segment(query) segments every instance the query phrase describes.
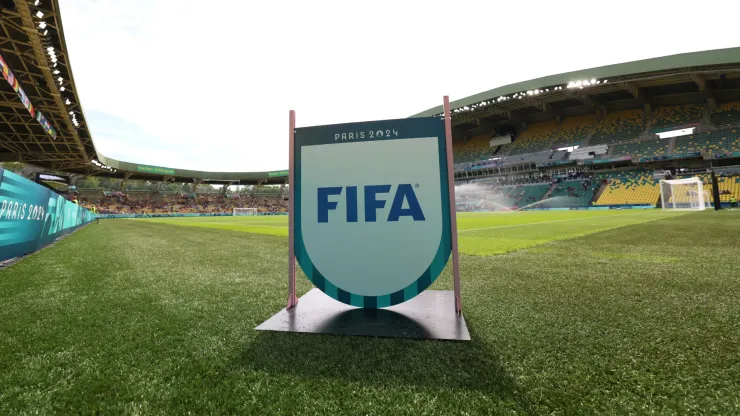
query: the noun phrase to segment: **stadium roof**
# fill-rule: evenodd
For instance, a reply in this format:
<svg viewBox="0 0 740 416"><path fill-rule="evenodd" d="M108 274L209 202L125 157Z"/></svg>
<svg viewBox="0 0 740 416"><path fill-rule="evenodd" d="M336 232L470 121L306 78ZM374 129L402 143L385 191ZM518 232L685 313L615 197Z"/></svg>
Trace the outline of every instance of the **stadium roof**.
<svg viewBox="0 0 740 416"><path fill-rule="evenodd" d="M457 135L475 135L491 130L495 123L537 122L561 116L572 116L590 113L603 109L607 111L638 107L738 100L740 96L740 48L723 49L680 54L606 66L553 75L499 87L452 102L453 120ZM442 107L438 106L412 116L417 117L441 115Z"/></svg>
<svg viewBox="0 0 740 416"><path fill-rule="evenodd" d="M262 172L210 172L150 166L120 161L105 156L96 149L86 122L80 98L77 93L64 35L58 0L0 0L0 65L4 75L0 82L0 161L19 161L51 170L90 175L117 177L128 179L198 181L213 183L285 183L288 171Z"/></svg>
<svg viewBox="0 0 740 416"><path fill-rule="evenodd" d="M199 181L211 183L285 183L288 171L262 172L209 172L144 165L115 160L100 153L95 147L76 88L64 36L58 0L0 0L0 54L5 61L0 61L5 79L0 80L0 161L19 161L51 170L90 175L149 180ZM559 117L645 106L723 101L740 100L740 47L669 56L589 69L545 77L500 87L453 102L453 134L457 138L493 132L497 125L531 123ZM414 116L434 116L441 113L441 107L435 107Z"/></svg>

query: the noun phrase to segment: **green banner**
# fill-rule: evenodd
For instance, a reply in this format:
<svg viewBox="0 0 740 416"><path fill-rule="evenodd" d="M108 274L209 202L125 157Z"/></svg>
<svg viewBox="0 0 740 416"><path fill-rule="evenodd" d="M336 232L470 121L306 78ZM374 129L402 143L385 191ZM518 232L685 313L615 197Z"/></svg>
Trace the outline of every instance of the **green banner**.
<svg viewBox="0 0 740 416"><path fill-rule="evenodd" d="M279 170L281 171L276 171L268 172L268 177L286 177L289 175L289 171L287 170Z"/></svg>
<svg viewBox="0 0 740 416"><path fill-rule="evenodd" d="M175 175L175 170L170 168L155 167L151 166L141 165L137 165L137 171L140 172L157 174L170 175Z"/></svg>

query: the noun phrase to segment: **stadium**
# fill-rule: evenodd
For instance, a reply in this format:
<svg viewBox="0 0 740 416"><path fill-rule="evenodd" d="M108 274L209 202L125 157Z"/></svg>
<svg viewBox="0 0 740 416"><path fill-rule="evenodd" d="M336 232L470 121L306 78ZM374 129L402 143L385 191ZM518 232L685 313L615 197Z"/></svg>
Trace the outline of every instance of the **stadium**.
<svg viewBox="0 0 740 416"><path fill-rule="evenodd" d="M119 161L98 152L76 88L57 0L1 0L0 5L0 61L5 82L0 80L0 395L0 414L56 413L383 414L621 413L739 413L740 277L740 209L740 48L693 52L564 73L499 87L451 102L451 128L463 309L472 340L464 343L404 339L255 332L254 328L286 305L291 168L267 172L213 172ZM449 264L431 288L442 291L454 287ZM304 295L315 286L298 270L297 295ZM443 117L440 106L399 118Z"/></svg>

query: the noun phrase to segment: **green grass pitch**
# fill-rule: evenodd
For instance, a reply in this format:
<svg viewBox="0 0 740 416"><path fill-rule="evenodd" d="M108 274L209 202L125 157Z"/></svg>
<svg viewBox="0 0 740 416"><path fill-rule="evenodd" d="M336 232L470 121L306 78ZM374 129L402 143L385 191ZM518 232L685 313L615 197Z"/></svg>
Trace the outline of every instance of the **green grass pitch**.
<svg viewBox="0 0 740 416"><path fill-rule="evenodd" d="M534 212L503 214L463 214L459 215L463 309L473 340L465 343L259 332L252 329L284 306L287 289L286 217L190 218L138 220L105 220L87 227L48 248L0 271L0 414L367 414L371 415L700 413L705 414L739 414L740 402L740 211L681 213L630 210ZM451 289L448 271L431 288ZM297 279L300 295L311 288L303 275Z"/></svg>

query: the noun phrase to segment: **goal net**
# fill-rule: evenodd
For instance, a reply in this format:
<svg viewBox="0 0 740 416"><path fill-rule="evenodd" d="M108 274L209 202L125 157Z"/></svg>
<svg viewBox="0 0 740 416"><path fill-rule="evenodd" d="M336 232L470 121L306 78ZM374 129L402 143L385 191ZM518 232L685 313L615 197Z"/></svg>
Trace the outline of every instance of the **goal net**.
<svg viewBox="0 0 740 416"><path fill-rule="evenodd" d="M703 210L709 206L709 193L704 191L702 181L696 176L691 178L668 180L660 180L661 200L663 210L671 209L680 210Z"/></svg>
<svg viewBox="0 0 740 416"><path fill-rule="evenodd" d="M233 216L252 216L257 215L257 208L234 208L233 211Z"/></svg>

